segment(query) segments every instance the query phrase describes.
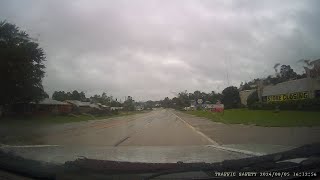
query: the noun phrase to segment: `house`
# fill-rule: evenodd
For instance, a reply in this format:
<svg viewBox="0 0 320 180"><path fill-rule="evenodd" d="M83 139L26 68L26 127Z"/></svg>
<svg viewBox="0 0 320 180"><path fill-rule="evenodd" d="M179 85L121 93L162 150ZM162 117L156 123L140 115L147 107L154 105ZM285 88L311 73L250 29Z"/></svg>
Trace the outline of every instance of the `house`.
<svg viewBox="0 0 320 180"><path fill-rule="evenodd" d="M70 104L63 102L55 100L48 98L46 98L44 99L38 103L31 102L33 103L30 104L33 104L34 108L33 109L33 114L41 115L46 114L66 114L71 113L72 109L72 107Z"/></svg>
<svg viewBox="0 0 320 180"><path fill-rule="evenodd" d="M205 104L204 107L204 109L213 109L215 104Z"/></svg>
<svg viewBox="0 0 320 180"><path fill-rule="evenodd" d="M115 110L122 110L124 108L122 107L110 107L110 110L114 111Z"/></svg>
<svg viewBox="0 0 320 180"><path fill-rule="evenodd" d="M66 100L65 102L70 104L71 106L72 104L72 111L75 113L88 113L95 109L99 108L99 106L92 105L90 102L83 102L76 100Z"/></svg>
<svg viewBox="0 0 320 180"><path fill-rule="evenodd" d="M137 106L135 106L135 110L140 111L141 111L145 108L143 106L139 105Z"/></svg>
<svg viewBox="0 0 320 180"><path fill-rule="evenodd" d="M100 103L96 103L97 106L102 110L110 110L110 106L107 106Z"/></svg>
<svg viewBox="0 0 320 180"><path fill-rule="evenodd" d="M3 109L3 114L7 116L18 115L25 115L29 116L36 115L63 114L67 114L71 112L72 108L69 104L51 99L50 98L46 98L38 102L29 102L31 103L24 102L16 103L6 107L7 108Z"/></svg>

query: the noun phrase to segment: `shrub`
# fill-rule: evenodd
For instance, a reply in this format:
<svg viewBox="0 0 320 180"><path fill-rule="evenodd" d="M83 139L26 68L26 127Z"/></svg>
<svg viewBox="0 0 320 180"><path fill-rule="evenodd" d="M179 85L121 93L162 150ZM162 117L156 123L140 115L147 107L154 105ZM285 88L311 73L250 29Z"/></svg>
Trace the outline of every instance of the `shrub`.
<svg viewBox="0 0 320 180"><path fill-rule="evenodd" d="M255 109L268 110L274 110L278 108L280 110L294 110L313 111L319 111L320 109L320 100L319 98L314 98L316 99L295 100L288 101L274 102L256 102L247 107L249 107L249 109L257 110Z"/></svg>

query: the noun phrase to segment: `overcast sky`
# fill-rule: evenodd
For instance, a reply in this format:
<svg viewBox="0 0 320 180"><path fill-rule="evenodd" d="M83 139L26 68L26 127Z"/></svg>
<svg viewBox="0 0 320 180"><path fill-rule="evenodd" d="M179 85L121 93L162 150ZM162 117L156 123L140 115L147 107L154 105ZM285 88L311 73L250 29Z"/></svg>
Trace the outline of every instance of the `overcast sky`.
<svg viewBox="0 0 320 180"><path fill-rule="evenodd" d="M276 63L289 64L297 71L302 71L302 65L296 62L300 59L320 59L320 1L293 0L287 1L258 1L246 0L232 1L224 0L218 1L212 0L208 1L202 0L195 1L181 0L126 0L100 0L51 1L39 0L35 1L25 0L0 0L0 19L16 24L32 36L37 39L46 54L46 76L43 81L45 90L50 94L58 90L70 91L75 89L85 91L88 96L105 91L119 98L129 95L133 96L135 100L157 100L174 96L174 92L199 90L209 92L213 90L219 92L229 85L234 85L238 87L241 82L248 81L258 77L263 77L274 73L273 65Z"/></svg>

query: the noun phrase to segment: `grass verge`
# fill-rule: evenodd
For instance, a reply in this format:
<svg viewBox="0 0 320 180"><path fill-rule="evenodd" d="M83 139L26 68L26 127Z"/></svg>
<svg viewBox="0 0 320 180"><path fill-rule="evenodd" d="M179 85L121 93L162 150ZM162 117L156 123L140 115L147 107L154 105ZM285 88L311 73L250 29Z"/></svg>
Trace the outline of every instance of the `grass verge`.
<svg viewBox="0 0 320 180"><path fill-rule="evenodd" d="M35 124L39 125L46 124L61 124L66 123L77 122L93 120L107 119L109 118L125 116L137 114L141 113L150 112L148 111L136 111L122 112L122 111L117 114L111 115L109 115L97 116L81 114L82 115L69 115L61 116L63 115L51 116L41 116L37 117L19 118L6 118L0 119L0 127L2 123L3 124L8 125L23 124Z"/></svg>
<svg viewBox="0 0 320 180"><path fill-rule="evenodd" d="M87 115L80 115L74 116L76 115L58 116L47 116L28 118L6 118L0 119L0 144L17 145L24 145L41 144L44 142L39 141L39 137L43 134L38 130L42 128L40 127L45 127L57 124L63 124L68 123L85 121L94 120L98 120L131 115L148 112L150 111L131 111L127 112L120 112L116 115L97 116Z"/></svg>
<svg viewBox="0 0 320 180"><path fill-rule="evenodd" d="M231 109L229 110L225 110L224 114L220 113L216 113L207 111L186 111L186 113L201 117L204 117L216 122L221 122L227 124L239 124L252 125L272 127L283 127L306 126L320 126L320 112L291 111L281 111L277 113L272 111L264 110L259 110L237 109Z"/></svg>

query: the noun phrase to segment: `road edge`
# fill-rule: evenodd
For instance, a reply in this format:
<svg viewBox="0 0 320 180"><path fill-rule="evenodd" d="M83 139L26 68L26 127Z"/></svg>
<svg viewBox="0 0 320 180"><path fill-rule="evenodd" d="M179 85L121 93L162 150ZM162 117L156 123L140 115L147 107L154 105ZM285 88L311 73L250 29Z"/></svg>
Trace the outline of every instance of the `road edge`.
<svg viewBox="0 0 320 180"><path fill-rule="evenodd" d="M202 136L203 137L214 145L216 146L220 146L217 142L213 140L209 137L205 135L205 134L198 130L190 124L177 115L173 112L170 112L174 115L184 123L191 129L195 132Z"/></svg>

